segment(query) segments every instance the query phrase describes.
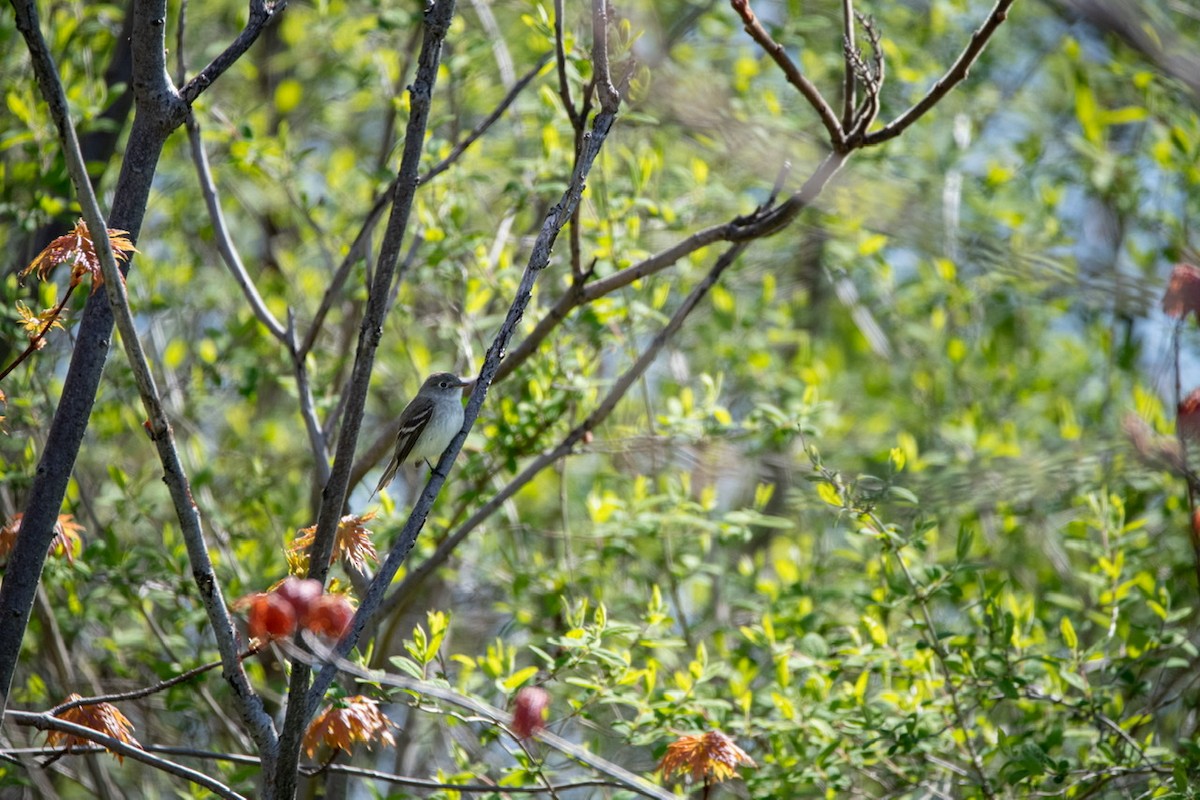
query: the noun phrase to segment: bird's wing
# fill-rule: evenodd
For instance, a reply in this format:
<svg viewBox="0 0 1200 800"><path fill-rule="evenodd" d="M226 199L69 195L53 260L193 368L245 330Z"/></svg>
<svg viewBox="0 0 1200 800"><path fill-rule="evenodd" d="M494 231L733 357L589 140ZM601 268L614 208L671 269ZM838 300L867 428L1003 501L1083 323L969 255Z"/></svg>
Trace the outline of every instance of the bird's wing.
<svg viewBox="0 0 1200 800"><path fill-rule="evenodd" d="M404 463L432 417L435 406L434 402L428 398L418 397L407 406L402 414L397 440L397 448L394 459L397 465Z"/></svg>

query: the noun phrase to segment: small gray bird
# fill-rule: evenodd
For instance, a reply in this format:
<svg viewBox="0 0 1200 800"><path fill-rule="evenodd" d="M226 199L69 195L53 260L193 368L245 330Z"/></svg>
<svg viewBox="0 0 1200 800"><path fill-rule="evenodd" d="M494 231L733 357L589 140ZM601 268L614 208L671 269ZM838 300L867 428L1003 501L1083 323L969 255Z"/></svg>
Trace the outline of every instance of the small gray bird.
<svg viewBox="0 0 1200 800"><path fill-rule="evenodd" d="M474 382L451 373L439 372L427 377L417 395L402 411L395 452L371 496L372 497L392 481L401 464L439 458L463 425L464 413L462 402L462 389Z"/></svg>

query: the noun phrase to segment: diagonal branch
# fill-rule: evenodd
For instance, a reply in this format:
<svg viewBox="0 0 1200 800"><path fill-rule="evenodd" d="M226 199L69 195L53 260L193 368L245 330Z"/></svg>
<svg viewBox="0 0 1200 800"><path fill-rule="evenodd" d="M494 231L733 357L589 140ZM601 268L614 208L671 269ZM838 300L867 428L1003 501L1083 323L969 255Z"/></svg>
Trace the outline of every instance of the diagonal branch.
<svg viewBox="0 0 1200 800"><path fill-rule="evenodd" d="M464 413L464 424L440 459L395 543L375 575L347 632L338 643L335 651L338 656L344 656L354 647L367 624L374 618L395 575L408 556L454 461L477 418L488 390L498 371L500 362L530 300L537 277L549 264L552 248L559 234L578 206L587 178L615 119L615 111L602 110L594 119L591 131L586 134L573 175L561 199L549 212L535 242L514 298L499 331L488 350ZM323 668L311 688L306 706L309 716L314 711L338 672L332 665Z"/></svg>
<svg viewBox="0 0 1200 800"><path fill-rule="evenodd" d="M186 124L193 162L195 166L201 190L213 229L218 250L255 315L273 336L280 341L286 341L286 329L271 312L255 286L233 244L225 219L203 142L200 126L193 113L189 111Z"/></svg>
<svg viewBox="0 0 1200 800"><path fill-rule="evenodd" d="M159 681L149 686L126 692L84 697L71 701L62 703L50 709L47 714L57 716L68 710L78 707L103 703L114 703L142 698L165 690L178 684L186 682L223 664L218 660L200 665L170 678ZM238 655L243 659L257 653L264 645L260 643L245 650Z"/></svg>
<svg viewBox="0 0 1200 800"><path fill-rule="evenodd" d="M620 401L656 358L661 350L680 328L690 313L742 251L749 246L749 242L740 242L726 250L703 279L681 303L666 326L658 333L638 359L613 385L601 403L554 448L538 456L493 497L473 514L418 567L411 570L386 602L386 610L394 608L427 577L444 563L467 536L544 469L572 452L577 444L606 420Z"/></svg>
<svg viewBox="0 0 1200 800"><path fill-rule="evenodd" d="M774 233L791 222L800 211L812 202L845 161L847 154L830 153L818 166L804 186L780 206L761 208L753 214L700 230L672 246L629 267L590 283L574 282L523 340L505 359L497 379L505 378L532 356L553 330L575 309L592 302L632 283L666 269L690 254L717 241L747 241Z"/></svg>
<svg viewBox="0 0 1200 800"><path fill-rule="evenodd" d="M364 222L324 294L308 331L300 347L300 356L307 357L323 327L323 322L353 266L361 258L365 257L370 234L390 199L394 196L398 179L394 179L376 199L366 216ZM503 114L546 64L549 56L545 56L517 82L516 82L492 112L486 117L460 142L453 147L450 153L418 178L418 185L423 185L452 166ZM361 479L356 464L351 486ZM378 456L371 463L378 461ZM394 440L394 435L388 441Z"/></svg>
<svg viewBox="0 0 1200 800"><path fill-rule="evenodd" d="M109 242L106 224L91 187L73 126L67 118L55 119L60 127L67 164L102 270L105 292L148 418L146 427L157 449L164 471L164 480L169 490L181 528L193 573L222 659L224 676L233 688L238 710L260 750L267 754L275 745L274 726L250 684L240 659L236 632L214 571L198 510L175 444L173 431L168 420L147 359L142 347L130 307L124 277L118 267ZM62 85L55 79L56 91L62 92Z"/></svg>
<svg viewBox="0 0 1200 800"><path fill-rule="evenodd" d="M492 724L508 728L512 721L511 715L478 699L427 681L416 680L381 670L370 670L345 659L318 642L312 641L313 655L327 666L368 682L398 687L463 708ZM637 794L662 800L672 800L677 796L614 763L589 752L586 748L542 729L537 735L539 741L596 771L609 777L612 781ZM293 646L290 651L294 658L312 658Z"/></svg>
<svg viewBox="0 0 1200 800"><path fill-rule="evenodd" d="M203 787L228 800L246 800L243 796L208 775L147 752L140 747L132 745L94 729L46 714L14 710L8 710L8 716L17 723L34 727L40 730L51 730L60 731L101 745L113 753L139 761L164 772L175 775Z"/></svg>
<svg viewBox="0 0 1200 800"><path fill-rule="evenodd" d="M266 26L276 15L284 10L287 0L249 0L249 17L245 27L231 44L182 88L180 95L189 106L223 73L239 59L253 44Z"/></svg>
<svg viewBox="0 0 1200 800"><path fill-rule="evenodd" d="M443 43L454 15L455 0L441 0L427 8L424 20L425 29L416 74L411 89L410 115L405 134L403 152L393 195L393 203L362 321L332 470L323 488L314 541L309 551L309 579L326 580L338 522L342 516L377 348L381 338L389 294L419 180L418 172ZM305 724L315 709L304 700L309 691L311 672L306 664L294 664L288 691L289 698L280 744L280 761L267 775L273 792L282 798L290 798L295 792L300 745Z"/></svg>
<svg viewBox="0 0 1200 800"><path fill-rule="evenodd" d="M997 0L984 22L972 34L970 41L956 60L947 71L919 101L885 126L862 138L862 147L879 144L897 136L926 113L957 85L967 78L970 68L982 53L993 35L1005 20L1014 0Z"/></svg>
<svg viewBox="0 0 1200 800"><path fill-rule="evenodd" d="M826 128L830 138L830 143L835 151L843 150L846 146L844 132L832 108L821 94L819 90L802 72L798 66L788 55L784 47L773 39L763 26L749 5L749 0L730 0L732 6L742 19L746 31L772 58L783 71L788 81L796 88L815 110Z"/></svg>
<svg viewBox="0 0 1200 800"><path fill-rule="evenodd" d="M528 72L516 81L493 111L478 123L472 131L451 149L448 155L420 176L419 183L423 185L446 170L499 119L520 93L540 72L550 60L552 54L544 54Z"/></svg>
<svg viewBox="0 0 1200 800"><path fill-rule="evenodd" d="M124 291L123 278L113 259L102 214L92 192L55 64L40 30L36 6L32 0L12 0L18 25L30 54L38 86L54 120L76 192L102 263L108 285L88 299L60 400L47 436L45 450L29 493L20 539L12 554L0 594L0 714L6 701L56 518L81 444L108 352L115 307L129 308L115 296ZM129 231L135 241L144 217L150 186L166 137L182 122L188 108L170 84L165 57L166 0L143 0L134 5L131 44L134 68L133 91L138 105L114 197L111 219L116 227ZM239 710L267 760L274 760L274 729L237 660L234 633L209 561L196 513L158 400L152 393L146 397L157 444L180 519L189 533L188 546L195 574ZM136 334L123 336L127 348L136 347Z"/></svg>

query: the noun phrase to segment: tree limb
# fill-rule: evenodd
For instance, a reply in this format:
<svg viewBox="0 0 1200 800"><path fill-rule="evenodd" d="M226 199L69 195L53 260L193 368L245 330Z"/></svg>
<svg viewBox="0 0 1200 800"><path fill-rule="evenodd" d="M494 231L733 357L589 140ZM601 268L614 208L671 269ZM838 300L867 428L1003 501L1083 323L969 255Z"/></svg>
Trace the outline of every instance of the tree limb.
<svg viewBox="0 0 1200 800"><path fill-rule="evenodd" d="M919 101L883 127L864 136L861 141L863 146L876 145L895 137L926 113L957 85L966 79L970 68L979 57L998 28L1005 20L1014 0L997 0L984 22L973 33L966 47L947 71Z"/></svg>
<svg viewBox="0 0 1200 800"><path fill-rule="evenodd" d="M33 726L40 730L52 730L59 731L100 744L108 751L139 761L166 773L178 776L207 789L219 796L231 800L246 800L243 796L208 775L152 754L141 748L107 735L97 730L46 714L14 710L8 710L8 717L19 724Z"/></svg>

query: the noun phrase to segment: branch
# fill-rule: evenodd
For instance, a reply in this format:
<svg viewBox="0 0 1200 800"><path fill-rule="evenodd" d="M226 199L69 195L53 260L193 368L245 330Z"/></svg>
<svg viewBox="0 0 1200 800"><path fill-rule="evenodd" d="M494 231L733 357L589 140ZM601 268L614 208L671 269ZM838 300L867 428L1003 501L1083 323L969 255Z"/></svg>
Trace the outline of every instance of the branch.
<svg viewBox="0 0 1200 800"><path fill-rule="evenodd" d="M56 730L100 744L108 751L139 761L164 772L175 775L203 787L228 800L246 800L243 796L207 775L174 762L151 754L138 746L132 745L88 727L57 718L51 715L9 709L8 716L19 724L32 726L40 730Z"/></svg>
<svg viewBox="0 0 1200 800"><path fill-rule="evenodd" d="M981 54L996 31L1005 20L1014 0L997 0L982 25L973 32L970 41L951 67L934 85L922 99L885 126L863 137L861 147L879 144L897 136L934 106L959 83L966 79L970 68Z"/></svg>
<svg viewBox="0 0 1200 800"><path fill-rule="evenodd" d="M747 241L769 235L783 228L812 202L845 161L847 154L834 153L827 156L802 188L779 206L766 205L750 215L736 218L726 223L703 229L661 252L604 278L587 283L575 282L522 341L505 359L497 379L504 379L533 355L544 340L574 309L594 301L634 282L668 268L684 257L716 241L736 242Z"/></svg>
<svg viewBox="0 0 1200 800"><path fill-rule="evenodd" d="M423 185L447 169L499 119L520 93L538 74L551 58L551 54L544 54L531 69L514 84L493 111L476 125L468 135L452 148L448 155L419 177L419 183Z"/></svg>
<svg viewBox="0 0 1200 800"><path fill-rule="evenodd" d="M68 710L82 706L103 703L114 703L146 697L192 679L222 665L222 661L216 660L193 668L170 678L156 682L150 686L127 692L86 697L63 703L51 708L47 713L52 716L57 716ZM243 659L256 653L263 648L261 644L245 650L239 654L239 659Z"/></svg>
<svg viewBox="0 0 1200 800"><path fill-rule="evenodd" d="M828 132L831 145L835 151L842 151L846 145L844 132L834 112L815 85L805 77L793 60L788 56L784 47L773 40L749 6L749 0L730 0L732 6L742 19L746 31L772 58L783 71L787 79L804 97L817 113Z"/></svg>
<svg viewBox="0 0 1200 800"><path fill-rule="evenodd" d="M31 338L27 346L13 361L0 371L0 381L9 374L30 355L39 349L39 345L52 327L58 321L62 311L71 296L77 284L72 281L68 287L59 303L51 310L51 314L38 332Z"/></svg>
<svg viewBox="0 0 1200 800"><path fill-rule="evenodd" d="M184 86L180 94L189 107L212 83L244 54L256 40L268 23L279 13L285 9L287 0L275 0L271 2L264 0L250 0L247 24L235 40Z"/></svg>
<svg viewBox="0 0 1200 800"><path fill-rule="evenodd" d="M612 81L608 56L608 35L607 0L592 0L593 44L593 66L594 80L600 100L600 108L611 113L616 113L620 100L620 96Z"/></svg>
<svg viewBox="0 0 1200 800"><path fill-rule="evenodd" d="M191 151L201 190L213 229L218 250L255 315L273 336L281 342L287 343L287 333L284 327L267 307L248 273L232 241L223 213L203 143L200 125L189 109L186 124Z"/></svg>
<svg viewBox="0 0 1200 800"><path fill-rule="evenodd" d="M326 580L338 522L343 512L376 351L381 338L387 301L419 179L418 172L442 47L454 14L455 0L441 0L426 9L424 35L415 78L411 88L410 116L406 128L402 158L395 184L392 210L384 237L360 330L333 467L323 489L314 540L309 552L309 579ZM300 746L305 724L312 714L315 704L304 702L311 678L307 665L295 664L289 685L288 702L280 745L280 762L268 774L267 780L282 799L294 795Z"/></svg>
<svg viewBox="0 0 1200 800"><path fill-rule="evenodd" d="M582 128L583 120L579 112L575 107L571 94L566 68L564 40L563 7L563 0L554 0L555 57L557 73L558 73L559 94L574 130Z"/></svg>
<svg viewBox="0 0 1200 800"><path fill-rule="evenodd" d="M843 106L840 128L847 131L851 126L856 102L856 84L852 61L852 56L855 46L855 15L853 7L853 0L842 0L843 11L844 49Z"/></svg>
<svg viewBox="0 0 1200 800"><path fill-rule="evenodd" d="M684 321L721 275L750 243L743 242L734 245L724 252L705 277L684 300L669 321L632 366L615 382L602 402L553 449L538 456L503 488L459 527L451 536L447 537L421 565L409 571L401 583L386 601L385 610L392 610L430 574L442 565L467 536L544 469L573 451L575 446L607 419L619 402L655 359L661 350L680 328Z"/></svg>
<svg viewBox="0 0 1200 800"><path fill-rule="evenodd" d="M488 350L464 413L464 424L440 459L395 543L376 573L347 632L338 643L335 651L338 656L345 656L355 645L369 621L374 617L396 573L409 554L453 463L478 415L501 360L530 300L537 277L548 266L553 245L562 229L578 207L587 177L615 119L615 112L603 109L594 119L592 129L586 136L574 172L561 199L548 213L533 247L515 296L499 331ZM313 713L337 673L336 667L326 665L315 680L308 696L307 714Z"/></svg>
<svg viewBox="0 0 1200 800"><path fill-rule="evenodd" d="M488 722L502 727L511 735L518 738L508 729L512 722L511 715L478 699L457 692L450 688L378 670L369 670L345 659L313 639L310 644L314 655L325 663L325 668L343 672L367 682L393 686L452 704L476 714ZM535 735L539 741L596 771L607 776L619 785L640 795L665 800L674 800L677 796L612 762L590 753L586 748L544 730ZM294 658L310 657L293 646L289 651ZM554 787L562 790L565 786Z"/></svg>
<svg viewBox="0 0 1200 800"><path fill-rule="evenodd" d="M108 236L107 227L90 182L73 125L66 113L66 97L49 54L44 48L30 48L35 61L48 78L40 82L44 96L55 98L49 103L60 138L68 170L104 276L104 292L115 320L149 420L148 427L164 469L164 479L169 489L185 540L194 577L202 598L224 666L224 674L234 690L239 711L259 746L265 751L274 746L275 735L272 723L250 685L239 658L235 631L211 563L199 516L150 367L142 349L128 301L124 277L117 265Z"/></svg>
<svg viewBox="0 0 1200 800"><path fill-rule="evenodd" d="M325 318L351 269L358 259L364 257L370 233L390 198L394 196L398 179L394 179L376 199L368 213L364 222L325 293L299 351L302 357L307 356L321 330ZM445 171L499 119L520 93L546 64L549 56L544 57L514 85L493 111L483 120L445 157L418 178L418 185L423 185ZM350 485L355 485L380 457L376 457L359 473L360 464L356 464ZM394 435L385 443L384 448L394 439Z"/></svg>

